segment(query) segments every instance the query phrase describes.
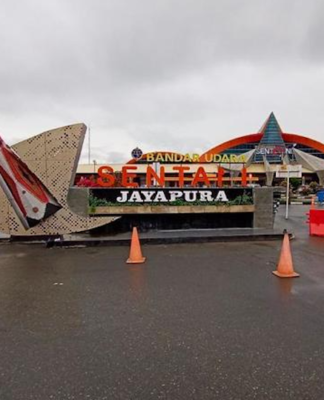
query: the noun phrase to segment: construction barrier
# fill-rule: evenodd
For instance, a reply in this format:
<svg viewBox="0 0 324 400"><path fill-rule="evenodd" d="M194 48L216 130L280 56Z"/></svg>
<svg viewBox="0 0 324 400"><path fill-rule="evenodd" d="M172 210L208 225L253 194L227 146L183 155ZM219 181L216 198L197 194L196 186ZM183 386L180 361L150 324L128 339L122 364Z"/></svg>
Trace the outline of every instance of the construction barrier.
<svg viewBox="0 0 324 400"><path fill-rule="evenodd" d="M324 236L324 210L317 209L313 209L311 208L307 214L308 216L309 230L309 234L312 236Z"/></svg>

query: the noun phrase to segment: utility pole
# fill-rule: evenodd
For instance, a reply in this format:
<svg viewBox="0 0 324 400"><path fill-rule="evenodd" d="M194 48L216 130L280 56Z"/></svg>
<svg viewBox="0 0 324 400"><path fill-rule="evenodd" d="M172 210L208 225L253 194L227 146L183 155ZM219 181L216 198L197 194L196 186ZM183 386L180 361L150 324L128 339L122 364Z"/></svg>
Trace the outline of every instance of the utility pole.
<svg viewBox="0 0 324 400"><path fill-rule="evenodd" d="M88 163L90 166L91 160L91 130L90 125L89 123L88 134Z"/></svg>
<svg viewBox="0 0 324 400"><path fill-rule="evenodd" d="M289 183L290 179L290 172L289 167L288 165L287 174L288 172L287 177L287 181L286 198L286 212L285 219L287 220L289 217L289 191L290 181Z"/></svg>

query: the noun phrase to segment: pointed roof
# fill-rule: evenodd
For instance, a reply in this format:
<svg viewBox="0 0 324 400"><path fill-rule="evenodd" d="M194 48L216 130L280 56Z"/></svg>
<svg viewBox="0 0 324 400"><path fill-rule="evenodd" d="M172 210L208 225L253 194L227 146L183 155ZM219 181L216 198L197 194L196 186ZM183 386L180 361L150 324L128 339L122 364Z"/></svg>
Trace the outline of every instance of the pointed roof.
<svg viewBox="0 0 324 400"><path fill-rule="evenodd" d="M282 136L282 131L278 122L273 112L271 113L259 131L262 135L261 139L259 143L258 148L274 148L278 147L285 148L285 143ZM282 155L277 153L273 154L266 154L265 156L268 162L273 163L280 163L282 159ZM263 162L264 157L260 154L255 154L255 162Z"/></svg>
<svg viewBox="0 0 324 400"><path fill-rule="evenodd" d="M260 144L261 145L265 146L266 145L277 146L275 145L285 146L284 139L283 141L282 135L282 131L276 118L273 112L271 112L271 113L263 125L259 132L263 134Z"/></svg>

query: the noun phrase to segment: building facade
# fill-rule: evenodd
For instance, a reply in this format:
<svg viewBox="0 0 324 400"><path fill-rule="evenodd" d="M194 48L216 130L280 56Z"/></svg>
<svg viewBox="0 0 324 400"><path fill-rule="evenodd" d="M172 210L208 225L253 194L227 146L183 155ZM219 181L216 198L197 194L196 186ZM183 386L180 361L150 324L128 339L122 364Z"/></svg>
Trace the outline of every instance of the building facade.
<svg viewBox="0 0 324 400"><path fill-rule="evenodd" d="M137 177L135 181L141 186L146 185L145 178L146 165L153 165L157 172L162 164L168 176L166 180L166 186L177 186L177 181L172 172L174 164L188 165L189 170L185 173L188 186L193 175L202 164L208 174L217 173L220 167L225 171L224 180L225 185L233 186L240 182L238 178L243 167L246 168L249 185L273 186L281 184L282 179L276 177L276 171L287 166L300 166L303 185L317 180L320 185L324 185L324 144L302 135L284 132L281 128L274 114L272 112L258 132L238 137L217 145L201 155L194 154L190 156L168 151L156 151L144 154L140 152L133 152L141 157L129 159L126 163L114 165L114 171L121 171L124 165L137 165ZM98 164L92 165L79 165L77 173L77 182L84 176L97 176L98 169L104 165Z"/></svg>

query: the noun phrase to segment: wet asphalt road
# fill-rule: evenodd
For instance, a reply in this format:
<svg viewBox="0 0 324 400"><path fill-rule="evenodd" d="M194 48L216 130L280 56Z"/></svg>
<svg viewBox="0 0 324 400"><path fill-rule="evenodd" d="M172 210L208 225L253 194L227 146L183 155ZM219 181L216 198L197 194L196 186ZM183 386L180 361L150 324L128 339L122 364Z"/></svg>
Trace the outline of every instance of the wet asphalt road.
<svg viewBox="0 0 324 400"><path fill-rule="evenodd" d="M125 263L128 251L127 247L106 248L46 249L39 245L0 245L0 400L89 399L93 400L200 399L287 399L324 399L324 238L308 238L304 215L306 208L298 206L292 208L292 217L287 224L280 216L277 227L294 227L296 238L292 243L295 268L301 275L299 279L281 280L271 274L276 264L281 244L277 242L222 243L158 246L146 246L142 249L147 257L147 264L129 267Z"/></svg>

